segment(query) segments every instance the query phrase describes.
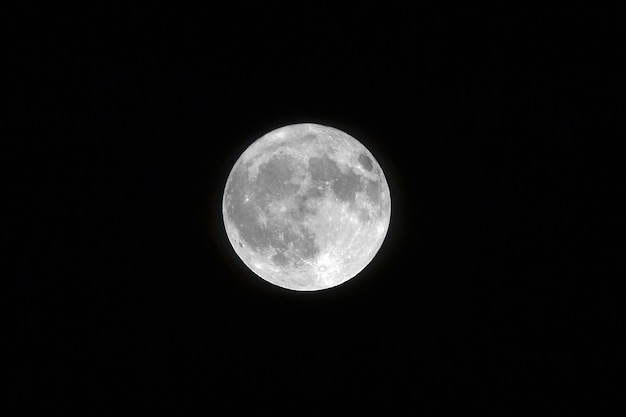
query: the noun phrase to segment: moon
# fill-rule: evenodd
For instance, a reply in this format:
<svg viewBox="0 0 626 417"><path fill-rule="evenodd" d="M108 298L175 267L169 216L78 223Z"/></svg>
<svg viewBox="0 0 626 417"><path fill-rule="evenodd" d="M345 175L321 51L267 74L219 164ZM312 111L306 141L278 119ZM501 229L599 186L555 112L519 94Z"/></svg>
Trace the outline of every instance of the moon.
<svg viewBox="0 0 626 417"><path fill-rule="evenodd" d="M310 123L302 123L285 126L269 132L252 143L236 161L227 179L222 202L223 221L229 241L239 257L252 272L270 283L283 288L299 291L315 291L337 286L356 276L370 263L382 246L390 224L391 208L390 191L382 169L372 154L355 138L336 128Z"/></svg>

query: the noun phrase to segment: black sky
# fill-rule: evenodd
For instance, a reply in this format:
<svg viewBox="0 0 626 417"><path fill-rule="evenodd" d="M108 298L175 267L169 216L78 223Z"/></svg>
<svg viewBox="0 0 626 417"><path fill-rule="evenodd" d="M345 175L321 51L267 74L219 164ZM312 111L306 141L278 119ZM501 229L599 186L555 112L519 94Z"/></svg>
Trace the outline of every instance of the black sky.
<svg viewBox="0 0 626 417"><path fill-rule="evenodd" d="M623 293L616 290L625 275L624 212L618 201L623 193L626 57L623 43L626 9L565 3L551 8L450 6L362 5L344 8L314 4L289 8L261 5L132 7L111 3L87 9L26 6L4 18L11 28L6 64L12 103L5 125L9 138L4 156L8 168L7 229L10 319L17 333L9 335L10 415L26 415L34 409L55 410L56 415L200 415L355 414L378 408L388 415L440 415L461 410L497 415L544 410L558 414L617 404L623 406ZM340 128L365 143L384 169L392 192L392 220L387 239L377 257L357 278L331 291L298 294L268 285L247 270L229 246L221 221L221 195L230 168L250 142L272 129L297 122L315 122Z"/></svg>

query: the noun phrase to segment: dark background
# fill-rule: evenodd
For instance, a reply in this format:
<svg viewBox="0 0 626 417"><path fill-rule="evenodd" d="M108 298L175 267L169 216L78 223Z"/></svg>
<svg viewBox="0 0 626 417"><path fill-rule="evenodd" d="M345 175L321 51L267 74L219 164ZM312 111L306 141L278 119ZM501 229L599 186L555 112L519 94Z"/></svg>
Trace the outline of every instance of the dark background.
<svg viewBox="0 0 626 417"><path fill-rule="evenodd" d="M5 205L10 209L5 230L9 318L4 372L10 383L7 417L42 410L58 415L281 415L355 415L379 409L387 415L434 415L460 411L509 416L513 411L563 413L624 405L624 297L617 284L625 279L624 212L617 199L624 194L625 72L626 7L555 1L549 8L424 5L401 6L361 4L343 8L317 3L286 8L265 4L136 6L110 2L98 7L76 8L25 6L1 18L10 31L4 52L9 108L5 113ZM230 168L249 143L274 128L297 122L315 122L343 129L369 148L385 171L392 193L392 220L387 238L377 257L358 277L330 291L298 293L271 286L249 272L230 247L221 221L221 196Z"/></svg>

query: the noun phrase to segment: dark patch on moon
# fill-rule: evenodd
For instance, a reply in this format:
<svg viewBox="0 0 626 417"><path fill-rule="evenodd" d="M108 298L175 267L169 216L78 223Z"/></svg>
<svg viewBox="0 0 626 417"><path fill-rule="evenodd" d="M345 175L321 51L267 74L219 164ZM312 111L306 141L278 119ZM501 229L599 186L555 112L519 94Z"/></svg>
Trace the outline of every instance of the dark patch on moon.
<svg viewBox="0 0 626 417"><path fill-rule="evenodd" d="M355 200L356 193L362 190L362 186L361 177L350 171L345 174L340 174L338 178L333 183L331 188L339 199L343 201L350 202L356 201Z"/></svg>
<svg viewBox="0 0 626 417"><path fill-rule="evenodd" d="M321 182L332 181L340 175L340 170L336 162L330 158L326 153L320 157L311 157L308 162L308 169L312 179L315 182Z"/></svg>
<svg viewBox="0 0 626 417"><path fill-rule="evenodd" d="M303 143L308 143L314 141L317 137L317 135L313 133L308 133L299 138L299 141Z"/></svg>
<svg viewBox="0 0 626 417"><path fill-rule="evenodd" d="M280 243L279 248L282 249L287 249L290 244L293 246L298 240L300 236L294 231L287 227L283 230L280 227L278 231L277 229L277 234L281 234L282 231L283 238Z"/></svg>
<svg viewBox="0 0 626 417"><path fill-rule="evenodd" d="M315 234L303 226L300 230L303 236L294 243L294 247L297 253L305 259L312 260L318 255L320 251L319 247L315 243Z"/></svg>
<svg viewBox="0 0 626 417"><path fill-rule="evenodd" d="M324 196L324 192L323 190L324 188L319 185L315 185L317 186L312 186L307 189L305 195L304 193L304 198L309 199L313 199L320 198Z"/></svg>
<svg viewBox="0 0 626 417"><path fill-rule="evenodd" d="M289 264L289 259L285 256L283 252L280 252L272 256L272 262L277 265L281 266L285 266Z"/></svg>
<svg viewBox="0 0 626 417"><path fill-rule="evenodd" d="M374 204L378 205L380 201L381 195L381 184L377 181L373 181L368 179L365 187L365 191L367 196Z"/></svg>
<svg viewBox="0 0 626 417"><path fill-rule="evenodd" d="M296 199L296 208L290 212L290 217L294 220L298 221L302 221L307 217L315 215L317 211L311 207L308 203L311 198L306 192L306 194L297 196Z"/></svg>
<svg viewBox="0 0 626 417"><path fill-rule="evenodd" d="M368 156L364 154L360 154L358 158L358 160L361 165L364 169L368 171L372 171L373 167L373 164L371 160Z"/></svg>
<svg viewBox="0 0 626 417"><path fill-rule="evenodd" d="M346 173L342 173L336 161L332 159L326 154L319 157L311 157L308 162L308 169L314 184L323 187L325 182L331 182L331 188L337 197L342 201L351 202L355 200L356 193L362 190L361 177L350 170Z"/></svg>
<svg viewBox="0 0 626 417"><path fill-rule="evenodd" d="M297 169L297 163L296 159L288 155L275 155L266 162L259 165L259 169L256 180L256 189L263 193L259 196L263 202L265 202L287 197L294 195L301 186L290 181Z"/></svg>

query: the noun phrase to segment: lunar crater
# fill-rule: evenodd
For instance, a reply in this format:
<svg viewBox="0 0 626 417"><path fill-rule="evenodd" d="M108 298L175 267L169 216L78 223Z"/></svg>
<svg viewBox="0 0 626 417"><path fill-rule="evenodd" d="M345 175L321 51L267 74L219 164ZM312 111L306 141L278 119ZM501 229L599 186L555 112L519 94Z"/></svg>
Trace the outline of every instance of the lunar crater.
<svg viewBox="0 0 626 417"><path fill-rule="evenodd" d="M372 161L371 160L368 156L364 154L360 154L358 160L361 165L364 169L368 171L372 171L373 167Z"/></svg>

